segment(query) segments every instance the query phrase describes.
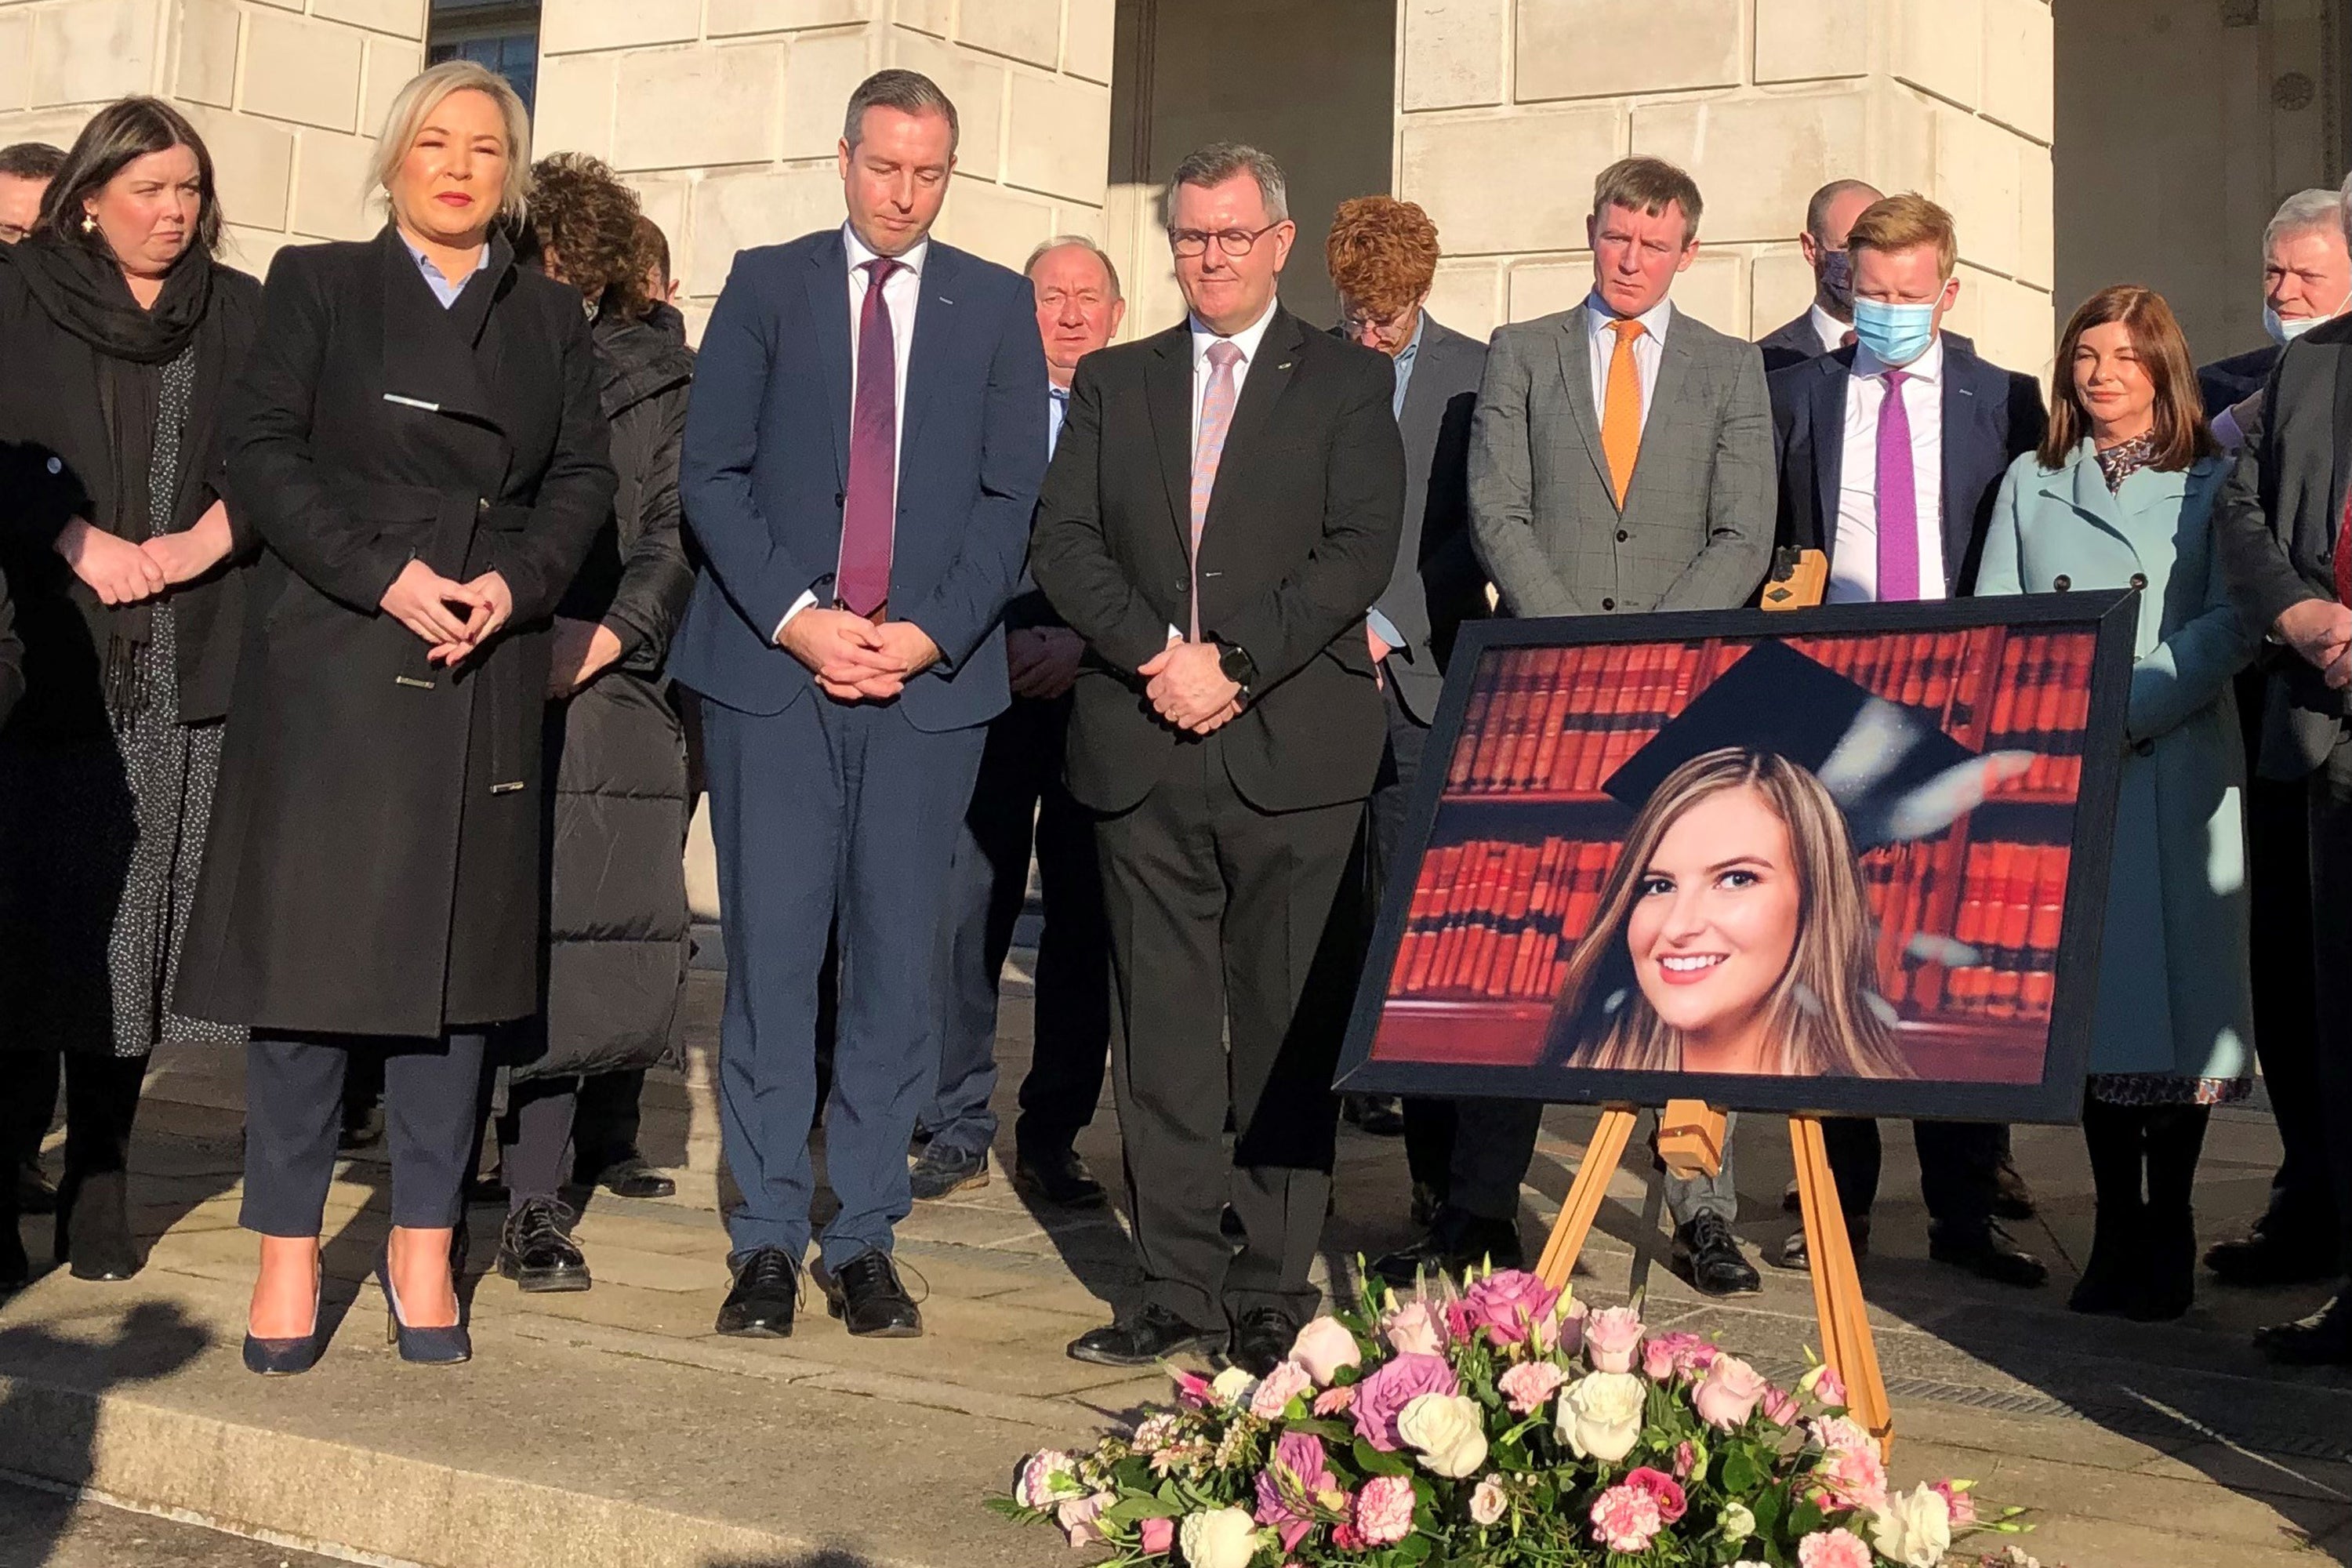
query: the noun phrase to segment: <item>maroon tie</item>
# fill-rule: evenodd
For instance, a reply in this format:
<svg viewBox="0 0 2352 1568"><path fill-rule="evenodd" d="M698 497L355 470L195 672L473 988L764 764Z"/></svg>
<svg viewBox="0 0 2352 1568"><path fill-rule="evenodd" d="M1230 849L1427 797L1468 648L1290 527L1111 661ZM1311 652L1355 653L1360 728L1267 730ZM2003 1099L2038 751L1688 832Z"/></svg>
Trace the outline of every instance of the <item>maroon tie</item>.
<svg viewBox="0 0 2352 1568"><path fill-rule="evenodd" d="M903 264L890 258L878 258L862 264L869 280L860 311L847 481L835 595L840 605L858 615L878 619L888 596L894 527L896 462L896 357L892 321L884 301L885 283Z"/></svg>

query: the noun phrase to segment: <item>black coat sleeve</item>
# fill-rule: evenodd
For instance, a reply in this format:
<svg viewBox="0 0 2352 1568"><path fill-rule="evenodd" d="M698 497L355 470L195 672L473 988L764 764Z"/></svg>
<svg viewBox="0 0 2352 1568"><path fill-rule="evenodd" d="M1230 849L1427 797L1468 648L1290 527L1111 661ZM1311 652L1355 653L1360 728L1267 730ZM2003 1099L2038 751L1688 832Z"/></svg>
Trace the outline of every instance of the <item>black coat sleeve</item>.
<svg viewBox="0 0 2352 1568"><path fill-rule="evenodd" d="M487 531L486 565L504 577L514 600L513 621L525 623L551 616L609 516L617 483L610 458L610 431L601 407L593 341L585 317L575 310L558 310L548 316L561 343L557 392L562 400L561 419L552 452L541 478L528 526L519 531Z"/></svg>
<svg viewBox="0 0 2352 1568"><path fill-rule="evenodd" d="M694 570L685 545L678 475L688 394L683 385L635 411L647 424L645 469L640 482L638 531L624 563L622 579L604 618L623 643L622 668L644 676L657 673L693 588Z"/></svg>
<svg viewBox="0 0 2352 1568"><path fill-rule="evenodd" d="M1102 431L1106 395L1092 363L1080 360L1057 447L1040 493L1030 546L1030 574L1060 617L1112 666L1130 675L1166 647L1169 624L1135 586L1111 548L1103 510Z"/></svg>
<svg viewBox="0 0 2352 1568"><path fill-rule="evenodd" d="M2277 488L2265 478L2276 474L2284 453L2269 415L2280 395L2280 374L2292 356L2283 356L2264 389L2263 402L2215 504L2212 520L2214 543L2231 597L2249 631L2258 637L2268 635L2284 612L2305 600L2331 597L2297 571L2290 551L2293 519L2275 516Z"/></svg>
<svg viewBox="0 0 2352 1568"><path fill-rule="evenodd" d="M0 728L4 726L24 691L23 647L15 628L15 614L5 574L0 576Z"/></svg>

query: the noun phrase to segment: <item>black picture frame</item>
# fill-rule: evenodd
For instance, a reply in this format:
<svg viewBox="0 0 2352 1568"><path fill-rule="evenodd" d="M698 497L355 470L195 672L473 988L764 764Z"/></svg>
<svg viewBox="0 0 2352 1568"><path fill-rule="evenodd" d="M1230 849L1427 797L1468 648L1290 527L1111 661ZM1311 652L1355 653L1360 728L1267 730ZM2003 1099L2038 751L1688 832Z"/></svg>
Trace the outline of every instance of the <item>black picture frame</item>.
<svg viewBox="0 0 2352 1568"><path fill-rule="evenodd" d="M1790 612L1746 610L1474 621L1463 626L1430 735L1394 870L1388 880L1335 1078L1338 1090L1435 1097L1535 1100L1559 1104L1659 1106L1670 1099L1695 1099L1723 1109L1768 1112L2072 1124L2078 1121L2087 1068L2116 799L2126 746L2125 721L2137 619L2136 589L1879 605L1827 605ZM1827 635L1912 636L1989 627L2089 630L2095 634L2075 822L2042 1078L2038 1083L1643 1072L1554 1065L1508 1066L1372 1059L1372 1053L1423 858L1428 852L1478 665L1495 648L1686 642L1707 638L1782 639Z"/></svg>

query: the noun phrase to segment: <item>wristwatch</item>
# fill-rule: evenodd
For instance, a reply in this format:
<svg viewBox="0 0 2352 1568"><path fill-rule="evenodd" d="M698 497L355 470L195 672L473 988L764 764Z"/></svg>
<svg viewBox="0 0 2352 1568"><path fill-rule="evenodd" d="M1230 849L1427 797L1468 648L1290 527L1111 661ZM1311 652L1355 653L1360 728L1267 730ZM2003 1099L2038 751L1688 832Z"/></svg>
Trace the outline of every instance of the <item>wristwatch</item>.
<svg viewBox="0 0 2352 1568"><path fill-rule="evenodd" d="M1246 650L1238 645L1219 643L1220 671L1240 688L1240 699L1245 704L1249 700L1257 677L1257 669L1254 660Z"/></svg>

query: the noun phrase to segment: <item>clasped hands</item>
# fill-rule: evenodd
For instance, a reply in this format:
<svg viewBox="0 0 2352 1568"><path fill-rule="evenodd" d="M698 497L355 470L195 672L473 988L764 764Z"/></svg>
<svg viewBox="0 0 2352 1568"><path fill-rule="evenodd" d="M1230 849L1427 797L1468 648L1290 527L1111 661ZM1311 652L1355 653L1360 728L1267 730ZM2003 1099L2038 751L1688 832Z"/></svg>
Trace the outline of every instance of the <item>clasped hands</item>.
<svg viewBox="0 0 2352 1568"><path fill-rule="evenodd" d="M821 691L837 702L886 701L898 697L906 682L940 658L940 649L920 627L908 621L874 622L848 611L809 606L790 616L778 637L779 645L811 670Z"/></svg>
<svg viewBox="0 0 2352 1568"><path fill-rule="evenodd" d="M1223 672L1217 645L1176 640L1139 668L1138 673L1147 680L1146 694L1159 716L1171 726L1200 735L1207 735L1237 717L1242 710L1241 688Z"/></svg>
<svg viewBox="0 0 2352 1568"><path fill-rule="evenodd" d="M513 593L502 575L493 569L464 583L442 576L423 560L411 559L381 598L379 606L429 645L428 662L452 668L481 648L505 626L514 612Z"/></svg>
<svg viewBox="0 0 2352 1568"><path fill-rule="evenodd" d="M2315 598L2299 602L2279 616L2274 628L2280 637L2310 664L2323 672L2326 686L2339 690L2352 684L2352 608L2328 600Z"/></svg>
<svg viewBox="0 0 2352 1568"><path fill-rule="evenodd" d="M78 577L108 606L121 606L142 602L205 574L227 556L233 545L225 505L216 500L191 528L136 543L113 536L79 518L70 519L58 537L54 547Z"/></svg>

